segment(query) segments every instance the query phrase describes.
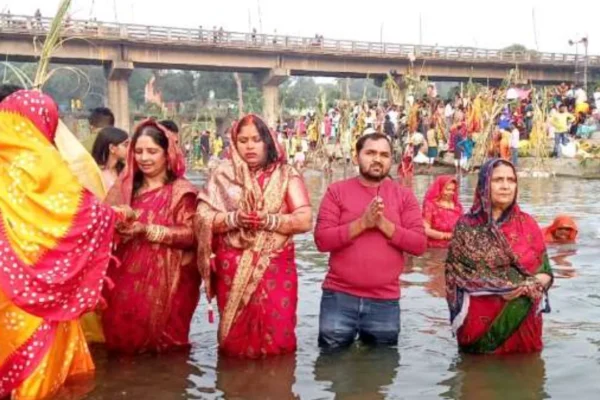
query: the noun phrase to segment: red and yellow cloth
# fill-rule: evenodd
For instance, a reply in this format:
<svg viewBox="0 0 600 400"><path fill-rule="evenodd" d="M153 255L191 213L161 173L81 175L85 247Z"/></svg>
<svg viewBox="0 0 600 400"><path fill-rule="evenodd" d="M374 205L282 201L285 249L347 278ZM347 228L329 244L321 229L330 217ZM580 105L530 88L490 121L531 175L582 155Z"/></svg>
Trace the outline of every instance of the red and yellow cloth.
<svg viewBox="0 0 600 400"><path fill-rule="evenodd" d="M0 105L0 327L3 336L0 342L0 398L10 395L15 399L39 399L53 394L70 376L92 372L94 368L78 318L97 306L109 261L115 214L109 207L105 206L81 185L53 144L59 120L57 106L50 97L34 91L19 91L6 98Z"/></svg>

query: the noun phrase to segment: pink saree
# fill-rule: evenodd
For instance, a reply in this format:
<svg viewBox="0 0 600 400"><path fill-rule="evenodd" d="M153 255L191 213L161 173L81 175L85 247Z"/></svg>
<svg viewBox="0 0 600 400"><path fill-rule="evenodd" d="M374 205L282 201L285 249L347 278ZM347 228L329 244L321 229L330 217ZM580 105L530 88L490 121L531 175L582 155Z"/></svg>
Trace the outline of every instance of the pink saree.
<svg viewBox="0 0 600 400"><path fill-rule="evenodd" d="M438 176L427 192L423 204L423 219L429 224L431 228L439 232L448 233L452 233L458 221L464 212L458 196L458 184L456 179L452 176ZM453 208L442 207L438 202L446 185L450 183L456 183L456 188L453 200L454 206ZM433 248L446 248L450 245L450 240L434 239L428 237L428 247Z"/></svg>

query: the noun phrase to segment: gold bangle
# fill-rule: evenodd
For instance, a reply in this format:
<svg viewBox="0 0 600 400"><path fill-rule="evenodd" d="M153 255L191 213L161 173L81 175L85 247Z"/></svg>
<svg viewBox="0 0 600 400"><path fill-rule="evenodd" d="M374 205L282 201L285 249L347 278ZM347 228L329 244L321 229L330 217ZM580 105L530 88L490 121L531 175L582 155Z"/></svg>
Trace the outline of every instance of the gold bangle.
<svg viewBox="0 0 600 400"><path fill-rule="evenodd" d="M146 237L150 242L158 243L163 241L166 236L167 232L165 227L157 225L148 225L146 232L147 232Z"/></svg>
<svg viewBox="0 0 600 400"><path fill-rule="evenodd" d="M225 222L226 226L230 229L234 229L238 227L237 218L237 212L228 212L225 218Z"/></svg>
<svg viewBox="0 0 600 400"><path fill-rule="evenodd" d="M157 242L163 242L167 234L167 228L163 226L158 226L159 236Z"/></svg>
<svg viewBox="0 0 600 400"><path fill-rule="evenodd" d="M146 237L149 241L154 242L156 238L156 229L154 225L148 225L146 229Z"/></svg>
<svg viewBox="0 0 600 400"><path fill-rule="evenodd" d="M285 216L281 216L277 215L275 225L273 230L275 231L279 229L281 227L282 221L284 217Z"/></svg>
<svg viewBox="0 0 600 400"><path fill-rule="evenodd" d="M279 214L268 214L263 229L269 231L275 231L280 227L281 223L281 218Z"/></svg>

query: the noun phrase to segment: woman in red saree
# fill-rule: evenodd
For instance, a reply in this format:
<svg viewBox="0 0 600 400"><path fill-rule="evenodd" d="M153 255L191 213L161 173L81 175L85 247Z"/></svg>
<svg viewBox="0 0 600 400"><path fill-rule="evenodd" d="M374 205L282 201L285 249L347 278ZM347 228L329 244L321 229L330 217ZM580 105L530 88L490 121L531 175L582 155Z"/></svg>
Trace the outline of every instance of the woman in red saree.
<svg viewBox="0 0 600 400"><path fill-rule="evenodd" d="M213 173L199 197L197 234L198 238L198 260L209 301L216 295L220 316L218 340L221 353L229 356L245 358L257 358L293 352L296 348L295 326L298 288L293 235L309 231L312 223L310 203L303 179L296 170L286 164L286 157L264 122L255 115L247 115L239 121L232 131L232 159L221 164Z"/></svg>
<svg viewBox="0 0 600 400"><path fill-rule="evenodd" d="M521 211L516 202L517 192L517 179L515 169L509 162L499 159L493 159L482 165L472 210L458 221L450 247L446 263L446 293L453 331L456 333L460 350L469 353L491 353L496 354L537 352L542 350L542 316L540 312L541 304L545 296L543 311L549 312L546 292L552 284L553 277L541 231L533 217Z"/></svg>
<svg viewBox="0 0 600 400"><path fill-rule="evenodd" d="M94 310L98 301L109 262L114 230L115 213L82 186L55 146L56 133L59 122L57 105L51 98L39 92L22 90L12 94L0 103L0 399L11 395L13 400L47 398L55 394L65 382L77 376L93 374L94 367L79 319L86 312Z"/></svg>
<svg viewBox="0 0 600 400"><path fill-rule="evenodd" d="M578 228L576 223L571 217L564 215L558 215L551 225L542 229L545 242L549 243L566 244L575 242L578 234Z"/></svg>
<svg viewBox="0 0 600 400"><path fill-rule="evenodd" d="M452 237L452 233L457 222L462 215L463 209L458 196L458 183L455 177L451 176L439 176L430 187L425 196L423 204L423 216L425 227L425 231L428 238L428 247L433 248L447 248Z"/></svg>
<svg viewBox="0 0 600 400"><path fill-rule="evenodd" d="M401 161L397 169L397 176L404 184L408 186L412 186L412 181L414 174L414 164L413 160L414 156L414 147L412 143L407 143L406 147L403 152Z"/></svg>
<svg viewBox="0 0 600 400"><path fill-rule="evenodd" d="M136 216L134 220L116 226L121 238L115 254L122 263L118 268L108 269L115 286L105 294L108 306L101 316L108 350L125 353L160 352L175 348L186 348L189 344L189 334L191 319L199 299L200 276L195 263L195 237L193 228L197 191L191 183L184 178L185 160L174 135L161 125L151 120L146 120L136 128L128 153L127 166L107 196L107 203L123 207Z"/></svg>

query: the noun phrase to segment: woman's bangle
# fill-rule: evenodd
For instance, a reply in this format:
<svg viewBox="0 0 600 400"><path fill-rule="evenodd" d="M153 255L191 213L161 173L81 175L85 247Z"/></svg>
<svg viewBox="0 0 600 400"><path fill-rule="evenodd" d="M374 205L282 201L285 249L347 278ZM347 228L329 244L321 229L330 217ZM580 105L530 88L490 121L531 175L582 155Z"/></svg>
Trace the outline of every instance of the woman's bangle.
<svg viewBox="0 0 600 400"><path fill-rule="evenodd" d="M145 234L147 239L151 242L155 243L159 243L163 241L167 233L165 227L157 225L147 225L145 228Z"/></svg>
<svg viewBox="0 0 600 400"><path fill-rule="evenodd" d="M238 228L237 215L237 211L233 211L226 214L225 220L226 226L231 230Z"/></svg>
<svg viewBox="0 0 600 400"><path fill-rule="evenodd" d="M279 228L281 223L281 219L279 215L277 214L267 214L264 225L263 224L263 229L267 231L275 231Z"/></svg>

